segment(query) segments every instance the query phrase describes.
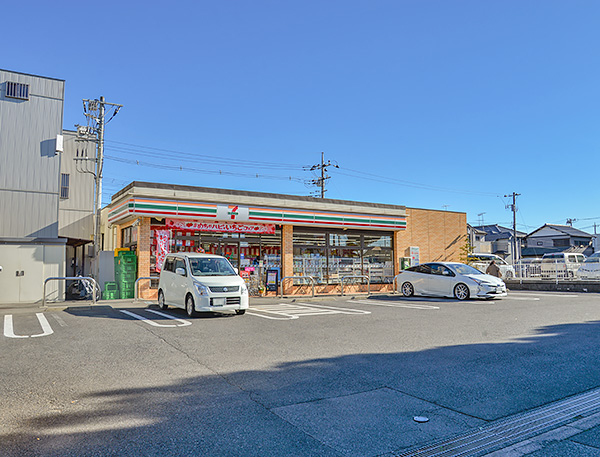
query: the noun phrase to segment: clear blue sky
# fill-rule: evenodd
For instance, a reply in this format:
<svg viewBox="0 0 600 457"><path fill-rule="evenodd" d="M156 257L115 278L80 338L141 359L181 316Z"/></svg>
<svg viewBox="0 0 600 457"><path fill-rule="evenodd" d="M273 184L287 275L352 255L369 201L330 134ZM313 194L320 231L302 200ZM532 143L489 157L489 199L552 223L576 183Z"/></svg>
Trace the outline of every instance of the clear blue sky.
<svg viewBox="0 0 600 457"><path fill-rule="evenodd" d="M107 126L103 202L129 182L137 180L304 195L314 192L302 182L314 177L302 167L319 163L321 151L341 168L331 168L326 197L466 212L469 223L513 224L505 195L518 191L518 230L529 232L546 223L565 223L567 218L577 219L573 226L592 232L594 222L600 224L600 52L600 3L596 0L394 1L294 1L231 1L129 2L9 2L3 5L1 68L66 80L64 128L84 122L81 99L104 97L125 107Z"/></svg>

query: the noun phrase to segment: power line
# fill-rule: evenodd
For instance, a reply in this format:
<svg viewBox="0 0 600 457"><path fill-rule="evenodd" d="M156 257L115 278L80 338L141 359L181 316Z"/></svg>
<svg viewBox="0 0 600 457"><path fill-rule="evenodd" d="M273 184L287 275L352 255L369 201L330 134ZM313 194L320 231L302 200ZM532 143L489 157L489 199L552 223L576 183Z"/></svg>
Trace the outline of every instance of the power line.
<svg viewBox="0 0 600 457"><path fill-rule="evenodd" d="M277 180L290 181L303 183L305 179L289 176L286 177L256 173L254 174L234 172L224 170L208 170L181 166L152 163L137 160L127 159L106 155L105 158L112 161L152 168L175 171L205 174L230 176L250 178L270 179Z"/></svg>
<svg viewBox="0 0 600 457"><path fill-rule="evenodd" d="M351 173L346 173L343 171L336 171L336 173L350 177L391 184L427 190L445 192L449 192L473 195L489 196L498 197L498 195L494 193L469 191L463 190L452 189L408 181L395 178L391 178L351 169L339 167L342 170L347 171Z"/></svg>
<svg viewBox="0 0 600 457"><path fill-rule="evenodd" d="M123 146L107 146L111 151L120 152L126 154L137 154L157 158L165 158L165 152L176 157L185 157L187 161L195 161L208 162L218 164L240 166L240 159L230 159L223 157L217 157L213 155L204 154L192 152L186 152L177 150L151 147L115 141L107 141L107 143ZM305 165L278 163L244 159L243 165L248 166L253 166L276 169L288 169L295 170L302 169Z"/></svg>

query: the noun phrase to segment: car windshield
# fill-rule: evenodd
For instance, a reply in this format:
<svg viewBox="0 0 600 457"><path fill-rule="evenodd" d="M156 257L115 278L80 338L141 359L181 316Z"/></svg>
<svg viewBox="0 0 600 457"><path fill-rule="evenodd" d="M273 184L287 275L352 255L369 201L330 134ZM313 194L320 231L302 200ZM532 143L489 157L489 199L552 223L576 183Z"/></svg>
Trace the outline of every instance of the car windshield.
<svg viewBox="0 0 600 457"><path fill-rule="evenodd" d="M600 263L600 257L589 257L583 262L586 263Z"/></svg>
<svg viewBox="0 0 600 457"><path fill-rule="evenodd" d="M468 274L477 275L485 274L480 271L468 265L464 264L451 264L450 267L452 269L457 273L465 275L470 275Z"/></svg>
<svg viewBox="0 0 600 457"><path fill-rule="evenodd" d="M236 275L235 271L227 260L223 258L189 258L191 273L194 276L229 276Z"/></svg>

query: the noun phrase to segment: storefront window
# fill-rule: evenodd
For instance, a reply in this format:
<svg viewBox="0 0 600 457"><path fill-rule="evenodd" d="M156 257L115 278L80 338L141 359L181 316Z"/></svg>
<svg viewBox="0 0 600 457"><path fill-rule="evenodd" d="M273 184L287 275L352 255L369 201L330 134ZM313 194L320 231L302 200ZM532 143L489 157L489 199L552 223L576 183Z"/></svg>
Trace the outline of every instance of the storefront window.
<svg viewBox="0 0 600 457"><path fill-rule="evenodd" d="M169 229L158 221L153 219L151 229L152 238L151 251L151 276L158 274L157 265L164 261L165 253L180 252L196 252L217 254L228 258L235 268L239 271L241 276L247 278L262 275L266 268L281 268L281 229L276 229L274 234L207 232L195 230Z"/></svg>
<svg viewBox="0 0 600 457"><path fill-rule="evenodd" d="M391 245L392 235L385 233L377 233L346 230L324 230L320 232L313 230L302 231L296 226L293 237L294 247L294 276L313 276L320 284L335 284L340 283L342 277L347 276L369 275L371 283L389 282L393 277L393 258Z"/></svg>
<svg viewBox="0 0 600 457"><path fill-rule="evenodd" d="M392 239L390 235L364 235L363 244L363 270L365 275L369 275L372 283L389 282L393 277L393 258L391 246L392 244Z"/></svg>

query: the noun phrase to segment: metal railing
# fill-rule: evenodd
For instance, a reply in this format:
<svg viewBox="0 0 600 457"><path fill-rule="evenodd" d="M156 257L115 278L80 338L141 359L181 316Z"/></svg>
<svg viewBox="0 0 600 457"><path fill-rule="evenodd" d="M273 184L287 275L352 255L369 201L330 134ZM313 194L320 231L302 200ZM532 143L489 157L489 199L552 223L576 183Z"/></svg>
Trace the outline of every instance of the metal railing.
<svg viewBox="0 0 600 457"><path fill-rule="evenodd" d="M49 281L54 280L67 280L82 281L86 280L91 282L93 290L92 293L92 304L96 305L96 291L98 287L97 283L95 279L91 277L86 277L77 276L73 277L50 277L45 279L43 289L43 297L42 306L46 306L46 286Z"/></svg>
<svg viewBox="0 0 600 457"><path fill-rule="evenodd" d="M366 275L352 275L350 276L345 276L341 277L341 294L343 297L344 293L344 280L349 279L356 279L360 278L365 279L367 280L368 292L369 296L370 294L370 277Z"/></svg>
<svg viewBox="0 0 600 457"><path fill-rule="evenodd" d="M138 285L139 281L144 280L159 280L159 277L141 277L136 279L134 286L134 300L137 300L138 298L139 291L138 289Z"/></svg>
<svg viewBox="0 0 600 457"><path fill-rule="evenodd" d="M286 279L307 279L311 280L312 286L312 298L316 297L315 296L315 278L311 276L288 276L281 278L281 279L279 283L280 293L280 297L283 298L283 281Z"/></svg>

